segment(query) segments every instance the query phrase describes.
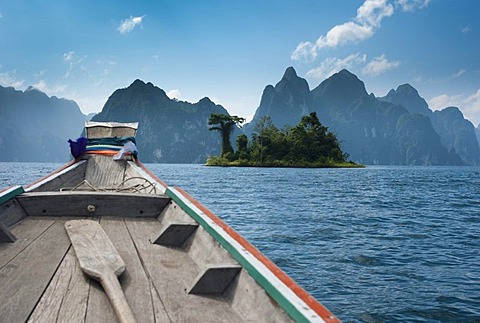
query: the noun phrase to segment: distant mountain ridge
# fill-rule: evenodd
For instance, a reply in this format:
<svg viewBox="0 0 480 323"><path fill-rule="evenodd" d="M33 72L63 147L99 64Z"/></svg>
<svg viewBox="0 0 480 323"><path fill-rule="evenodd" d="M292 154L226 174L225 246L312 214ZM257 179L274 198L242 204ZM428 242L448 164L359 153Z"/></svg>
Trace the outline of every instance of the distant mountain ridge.
<svg viewBox="0 0 480 323"><path fill-rule="evenodd" d="M297 75L293 67L289 67L275 87L269 84L265 89L261 101L252 121L243 128L248 134L252 132L255 124L265 115L269 115L278 128L296 124L302 115L315 111L323 124L329 127L337 136L342 143L343 150L350 154L353 161L365 164L408 165L480 165L480 150L473 125L465 119L457 108L448 108L441 111L431 111L426 102L411 85L405 84L390 92L382 99L366 92L365 85L358 77L347 70L343 70L328 78L311 91L307 91L308 87L307 81Z"/></svg>
<svg viewBox="0 0 480 323"><path fill-rule="evenodd" d="M223 107L214 103L207 96L194 104L169 98L164 91L150 83L146 83L140 80L135 80L129 87L117 90L110 96L102 111L93 117L91 121L139 122L140 126L137 133L137 140L140 159L145 162L164 163L204 163L209 155L218 155L220 150L220 135L208 130L208 119L211 113L229 114Z"/></svg>
<svg viewBox="0 0 480 323"><path fill-rule="evenodd" d="M297 124L303 116L315 111L321 122L337 135L345 152L349 153L352 160L364 164L401 165L480 165L480 125L476 129L456 107L448 107L440 111L431 111L427 103L411 85L404 84L380 98L366 92L365 85L357 76L347 70L343 70L333 75L311 90L306 80L298 76L294 68L290 66L276 85L266 85L253 120L242 129L247 135L251 134L257 121L267 114L278 128ZM170 163L203 163L209 155L218 155L220 150L220 136L215 132L208 131L208 118L213 113L228 114L227 110L206 97L195 104L168 98L165 91L151 84L136 79L130 86L114 91L99 114L92 117L94 121L140 122L137 139L141 159L145 162ZM67 139L78 137L82 130L85 118L74 101L50 97L40 91L30 88L24 91L0 87L0 148L5 153L0 157L0 161L66 161L69 157ZM241 129L236 129L231 138L233 144Z"/></svg>
<svg viewBox="0 0 480 323"><path fill-rule="evenodd" d="M50 162L64 162L69 160L69 150L67 141L69 138L76 139L81 133L84 126L85 117L78 106L74 101L54 97L49 97L44 93L32 87L28 88L24 91L18 91L13 88L0 86L0 152L1 150L0 161L27 161Z"/></svg>

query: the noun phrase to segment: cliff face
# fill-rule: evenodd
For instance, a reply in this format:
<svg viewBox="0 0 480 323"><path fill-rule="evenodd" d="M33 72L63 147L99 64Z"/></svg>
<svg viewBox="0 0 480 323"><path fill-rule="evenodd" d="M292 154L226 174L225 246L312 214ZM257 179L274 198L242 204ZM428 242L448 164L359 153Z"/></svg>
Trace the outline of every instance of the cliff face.
<svg viewBox="0 0 480 323"><path fill-rule="evenodd" d="M250 133L253 129L253 125L264 116L270 116L277 127L281 128L285 125L296 125L302 116L309 114L313 102L309 87L306 80L297 76L296 72L293 67L288 67L281 80L275 86L269 85L265 88L261 100L260 105L257 109L253 119L255 121L245 126L245 132Z"/></svg>
<svg viewBox="0 0 480 323"><path fill-rule="evenodd" d="M442 145L449 151L457 154L464 164L469 165L480 165L480 149L478 140L476 138L475 129L473 125L470 121L466 120L460 110L455 107L447 107L440 111L432 112L425 101L414 88L407 84L398 87L397 91L391 90L386 97L380 99L405 107L412 115L416 113L428 117L435 131L440 137Z"/></svg>
<svg viewBox="0 0 480 323"><path fill-rule="evenodd" d="M70 159L70 155L67 140L70 138L75 139L80 135L84 126L85 117L81 112L77 104L73 101L48 96L42 92L33 88L29 88L24 91L18 91L12 88L5 88L0 86L0 151L4 152L0 156L0 161L17 161L64 162Z"/></svg>
<svg viewBox="0 0 480 323"><path fill-rule="evenodd" d="M364 164L404 165L480 165L479 129L466 120L458 108L450 107L440 111L431 112L426 102L411 85L403 84L380 99L366 92L364 83L346 69L332 75L311 91L306 80L298 76L293 67L289 67L276 85L266 86L259 106L251 123L244 127L244 132L248 135L252 134L255 124L264 116L270 116L274 124L279 128L296 125L302 117L316 111L320 122L336 134L344 152L348 153L353 161ZM152 84L136 80L129 87L115 91L104 106L102 112L94 116L93 121L140 122L137 139L141 159L146 162L175 163L203 163L209 155L220 154L221 140L219 133L208 130L208 119L212 113L229 114L224 108L205 98L196 103L190 103L168 98L165 92ZM85 117L75 102L48 96L32 88L22 91L0 87L0 148L3 153L0 157L0 161L65 161L70 158L67 140L77 138L83 129ZM240 130L235 129L231 138L233 146Z"/></svg>
<svg viewBox="0 0 480 323"><path fill-rule="evenodd" d="M448 107L440 111L436 111L433 113L432 122L434 126L441 138L442 143L447 149L455 151L461 158L464 163L468 165L480 165L480 151L479 142L476 135L476 130L471 122L465 119L460 110L456 107Z"/></svg>
<svg viewBox="0 0 480 323"><path fill-rule="evenodd" d="M209 155L218 155L220 150L220 134L208 130L208 118L213 113L229 114L222 106L214 104L210 99L204 98L195 104L168 98L164 91L150 83L137 80L128 87L115 91L110 97L103 108L102 112L93 117L92 121L139 122L139 129L137 133L137 140L140 159L145 162L162 163L203 163Z"/></svg>
<svg viewBox="0 0 480 323"><path fill-rule="evenodd" d="M396 91L392 90L385 98L378 98L366 92L364 83L347 70L342 70L324 81L311 91L307 91L308 87L305 80L298 76L290 66L281 80L275 87L269 85L265 89L260 106L246 131L250 134L262 115L269 115L277 127L282 127L286 124L293 125L297 123L302 115L315 111L321 122L337 135L345 152L349 153L353 161L365 164L418 165L457 165L478 163L475 154L475 142L465 138L475 133L468 131L469 135L456 135L445 130L445 126L440 126L439 120L414 88L407 84L400 86ZM452 136L457 138L463 143L455 145ZM306 84L303 86L287 86L283 84ZM451 119L447 117L443 123L450 124Z"/></svg>

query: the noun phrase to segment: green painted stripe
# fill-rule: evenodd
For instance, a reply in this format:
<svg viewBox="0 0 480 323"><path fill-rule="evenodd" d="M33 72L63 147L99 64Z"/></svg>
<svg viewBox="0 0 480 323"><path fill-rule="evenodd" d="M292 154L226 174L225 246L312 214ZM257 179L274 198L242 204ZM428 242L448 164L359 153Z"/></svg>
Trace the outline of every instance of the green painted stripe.
<svg viewBox="0 0 480 323"><path fill-rule="evenodd" d="M242 266L267 292L284 310L293 319L297 322L309 322L311 321L293 305L291 301L276 288L260 271L246 259L242 253L237 249L199 215L183 200L182 196L179 196L168 187L165 193L173 200L189 215L195 220L217 241L239 262Z"/></svg>
<svg viewBox="0 0 480 323"><path fill-rule="evenodd" d="M0 193L0 204L2 204L13 198L18 195L24 193L24 190L22 186L15 186L7 190L9 192Z"/></svg>

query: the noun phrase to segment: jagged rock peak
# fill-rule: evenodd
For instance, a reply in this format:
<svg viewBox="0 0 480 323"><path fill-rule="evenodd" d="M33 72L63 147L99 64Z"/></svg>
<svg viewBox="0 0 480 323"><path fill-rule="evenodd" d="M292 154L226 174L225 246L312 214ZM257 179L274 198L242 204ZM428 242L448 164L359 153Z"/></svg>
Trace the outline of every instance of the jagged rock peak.
<svg viewBox="0 0 480 323"><path fill-rule="evenodd" d="M451 106L439 111L435 111L436 114L441 113L445 115L448 115L451 119L452 117L464 119L464 115L463 114L458 107Z"/></svg>
<svg viewBox="0 0 480 323"><path fill-rule="evenodd" d="M357 77L357 76L346 69L343 69L337 73L332 75L330 78L331 79L339 79L356 83L361 83L364 88L363 82Z"/></svg>
<svg viewBox="0 0 480 323"><path fill-rule="evenodd" d="M159 95L164 99L170 99L164 90L156 86L150 82L145 83L145 82L139 79L136 79L131 85L122 90L132 91L137 92L139 89L142 94L145 90L149 93L156 93L154 94Z"/></svg>
<svg viewBox="0 0 480 323"><path fill-rule="evenodd" d="M200 104L211 104L215 105L215 104L209 97L205 97L201 99L197 102Z"/></svg>
<svg viewBox="0 0 480 323"><path fill-rule="evenodd" d="M295 69L291 66L287 68L282 78L285 79L291 80L297 78L298 78L298 76Z"/></svg>
<svg viewBox="0 0 480 323"><path fill-rule="evenodd" d="M49 97L47 94L37 88L33 86L29 86L25 89L24 93L30 96L38 97L39 98L48 99Z"/></svg>
<svg viewBox="0 0 480 323"><path fill-rule="evenodd" d="M432 112L429 108L427 102L420 96L418 92L414 87L407 83L397 87L397 90L391 89L385 97L379 99L383 101L390 102L405 107L409 112L422 114L428 116L430 116Z"/></svg>
<svg viewBox="0 0 480 323"><path fill-rule="evenodd" d="M345 102L350 102L353 100L363 97L368 96L364 83L354 74L347 70L343 68L342 70L334 74L324 81L312 91L314 98L325 96L330 97L328 98L339 100Z"/></svg>
<svg viewBox="0 0 480 323"><path fill-rule="evenodd" d="M353 89L355 89L362 92L362 94L369 95L366 91L364 83L354 74L349 71L343 68L342 70L334 74L324 81L330 83L335 84L339 86L342 86L350 91Z"/></svg>
<svg viewBox="0 0 480 323"><path fill-rule="evenodd" d="M156 88L156 86L155 86L150 82L145 83L145 82L139 79L137 79L128 87L144 87L146 86L152 88Z"/></svg>
<svg viewBox="0 0 480 323"><path fill-rule="evenodd" d="M406 94L414 95L418 95L419 97L419 93L418 92L414 87L407 83L406 83L397 87L397 92L402 92Z"/></svg>
<svg viewBox="0 0 480 323"><path fill-rule="evenodd" d="M420 98L420 96L418 92L414 87L407 83L398 86L396 90L392 89L389 91L386 97L399 96Z"/></svg>
<svg viewBox="0 0 480 323"><path fill-rule="evenodd" d="M304 79L298 76L294 68L290 66L286 70L281 80L276 84L275 88L277 92L281 92L286 87L291 89L295 89L301 93L310 92L308 82Z"/></svg>

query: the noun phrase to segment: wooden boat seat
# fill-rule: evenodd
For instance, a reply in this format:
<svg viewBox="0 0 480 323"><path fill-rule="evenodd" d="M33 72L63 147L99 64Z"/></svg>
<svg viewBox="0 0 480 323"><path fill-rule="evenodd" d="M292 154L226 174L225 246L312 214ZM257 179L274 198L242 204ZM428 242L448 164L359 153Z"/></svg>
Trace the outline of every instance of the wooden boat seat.
<svg viewBox="0 0 480 323"><path fill-rule="evenodd" d="M104 216L120 214L124 217L157 217L162 211L170 200L169 196L162 194L119 193L82 191L66 191L62 192L36 192L24 193L16 197L19 203L29 216Z"/></svg>

